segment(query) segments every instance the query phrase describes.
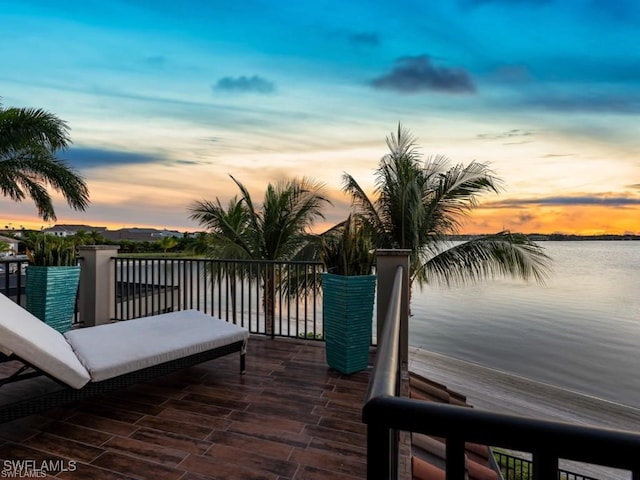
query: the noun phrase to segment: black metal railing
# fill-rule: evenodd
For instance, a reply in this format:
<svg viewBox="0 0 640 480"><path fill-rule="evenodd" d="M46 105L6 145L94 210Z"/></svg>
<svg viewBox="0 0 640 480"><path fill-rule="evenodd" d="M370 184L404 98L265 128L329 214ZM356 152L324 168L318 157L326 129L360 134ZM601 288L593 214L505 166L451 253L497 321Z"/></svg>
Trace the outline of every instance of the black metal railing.
<svg viewBox="0 0 640 480"><path fill-rule="evenodd" d="M187 258L145 258L125 256L114 258L116 274L115 320L125 320L169 311L196 309L247 328L252 333L322 340L323 336L320 285L320 275L323 265L318 262L289 262Z"/></svg>
<svg viewBox="0 0 640 480"><path fill-rule="evenodd" d="M28 260L18 259L0 259L0 292L14 301L19 304L24 305L25 301L25 269L28 264Z"/></svg>
<svg viewBox="0 0 640 480"><path fill-rule="evenodd" d="M398 475L398 431L414 432L440 437L446 440L446 480L463 480L466 474L465 459L465 443L469 442L532 453L531 472L534 480L559 478L558 463L560 458L632 471L633 480L640 480L640 434L634 432L597 428L496 413L463 407L404 398L399 395L400 369L400 320L399 308L393 299L386 314L382 338L378 342L378 348L363 411L363 420L367 425L367 478L372 479L396 479ZM401 295L395 288L392 298Z"/></svg>
<svg viewBox="0 0 640 480"><path fill-rule="evenodd" d="M501 472L503 480L533 480L533 464L532 460L520 457L503 452L493 450L492 453ZM599 480L593 477L558 468L558 480Z"/></svg>

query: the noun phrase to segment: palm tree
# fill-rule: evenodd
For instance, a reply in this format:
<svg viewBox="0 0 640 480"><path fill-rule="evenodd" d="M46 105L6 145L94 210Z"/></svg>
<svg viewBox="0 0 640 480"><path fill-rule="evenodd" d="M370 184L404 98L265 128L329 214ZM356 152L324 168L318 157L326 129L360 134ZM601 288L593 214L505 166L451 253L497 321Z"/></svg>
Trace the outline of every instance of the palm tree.
<svg viewBox="0 0 640 480"><path fill-rule="evenodd" d="M90 241L91 245L97 245L102 244L105 242L105 238L98 230L92 229L88 234L88 240Z"/></svg>
<svg viewBox="0 0 640 480"><path fill-rule="evenodd" d="M240 197L233 197L225 208L217 197L215 201L197 201L190 209L190 218L197 221L210 231L211 247L209 254L218 258L252 260L285 261L294 259L310 241L315 241L317 237L308 232L308 228L319 218L324 218L322 211L323 206L331 202L325 197L325 186L306 177L281 180L275 184L268 184L261 206L256 206L248 190L237 180L231 176L240 191ZM273 333L276 279L275 270L272 265L268 268L260 270L267 334Z"/></svg>
<svg viewBox="0 0 640 480"><path fill-rule="evenodd" d="M83 246L88 244L90 240L89 235L87 231L83 229L78 229L73 236L73 238L77 246Z"/></svg>
<svg viewBox="0 0 640 480"><path fill-rule="evenodd" d="M164 254L166 254L168 250L178 245L179 241L175 237L171 236L166 236L158 240L158 244L161 249L162 249Z"/></svg>
<svg viewBox="0 0 640 480"><path fill-rule="evenodd" d="M389 151L381 160L375 174L375 200L370 199L352 176L345 173L343 177L343 190L351 196L354 210L370 231L378 248L399 248L411 250L410 279L422 285L436 282L448 285L471 283L487 278L506 276L543 282L548 270L549 258L540 247L521 234L515 234L505 231L453 245L447 240L449 235L457 234L465 216L478 205L478 197L486 193L498 193L501 189L501 182L486 165L475 161L466 166L460 164L451 166L450 160L443 156L430 157L423 162L411 134L399 124L397 132L386 139Z"/></svg>
<svg viewBox="0 0 640 480"><path fill-rule="evenodd" d="M28 196L34 201L40 217L46 221L57 219L50 194L47 190L48 186L61 193L73 209L84 211L89 204L89 191L82 177L63 160L56 158L56 151L65 149L71 143L67 124L55 115L44 110L31 108L4 108L0 103L0 192L18 203Z"/></svg>

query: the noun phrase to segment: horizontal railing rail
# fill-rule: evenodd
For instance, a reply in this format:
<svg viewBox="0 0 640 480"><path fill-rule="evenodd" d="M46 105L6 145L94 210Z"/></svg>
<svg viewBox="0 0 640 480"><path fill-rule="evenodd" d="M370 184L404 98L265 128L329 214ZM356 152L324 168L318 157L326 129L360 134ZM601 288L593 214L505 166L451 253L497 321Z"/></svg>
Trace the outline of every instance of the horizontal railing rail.
<svg viewBox="0 0 640 480"><path fill-rule="evenodd" d="M125 320L174 310L196 309L247 328L252 333L323 340L323 329L320 287L320 274L323 269L320 262L294 262L184 258L146 258L127 256L114 257L115 267L115 320Z"/></svg>
<svg viewBox="0 0 640 480"><path fill-rule="evenodd" d="M532 453L532 479L537 480L558 478L559 459L564 459L617 468L631 471L633 480L640 480L640 434L628 431L606 429L496 413L470 408L406 398L399 396L400 365L399 315L395 299L399 294L395 290L385 318L383 338L379 339L374 368L371 374L368 392L363 409L363 420L367 425L367 479L398 478L398 431L421 433L446 439L446 480L464 480L466 475L465 456L465 443L469 442Z"/></svg>

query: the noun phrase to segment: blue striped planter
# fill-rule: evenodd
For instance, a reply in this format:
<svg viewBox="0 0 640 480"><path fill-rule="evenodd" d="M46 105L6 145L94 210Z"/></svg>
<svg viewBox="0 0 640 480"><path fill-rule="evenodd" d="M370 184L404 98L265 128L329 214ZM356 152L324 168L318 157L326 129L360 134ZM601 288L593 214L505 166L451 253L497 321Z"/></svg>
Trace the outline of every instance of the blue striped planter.
<svg viewBox="0 0 640 480"><path fill-rule="evenodd" d="M369 363L369 350L371 342L373 311L376 283L376 275L348 276L322 273L324 331L326 346L326 359L329 366L344 374L349 374L366 369Z"/></svg>
<svg viewBox="0 0 640 480"><path fill-rule="evenodd" d="M26 299L26 309L35 316L63 334L71 328L75 309L76 299L79 282L80 266L28 266L26 270L26 283L25 287Z"/></svg>

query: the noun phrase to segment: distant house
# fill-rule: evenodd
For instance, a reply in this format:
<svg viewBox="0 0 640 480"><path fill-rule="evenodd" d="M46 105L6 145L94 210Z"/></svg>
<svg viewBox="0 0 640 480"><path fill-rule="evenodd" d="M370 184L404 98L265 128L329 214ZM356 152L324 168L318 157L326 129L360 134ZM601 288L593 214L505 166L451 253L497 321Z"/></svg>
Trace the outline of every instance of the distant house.
<svg viewBox="0 0 640 480"><path fill-rule="evenodd" d="M18 249L18 245L19 241L17 239L3 236L0 236L0 242L5 243L9 245L10 250L5 252L0 252L0 258L8 257L13 256L17 253Z"/></svg>
<svg viewBox="0 0 640 480"><path fill-rule="evenodd" d="M43 230L44 234L45 233L60 237L64 237L71 236L75 235L78 231L82 230L88 232L96 231L104 235L107 230L107 227L96 227L88 225L56 225L54 226Z"/></svg>

